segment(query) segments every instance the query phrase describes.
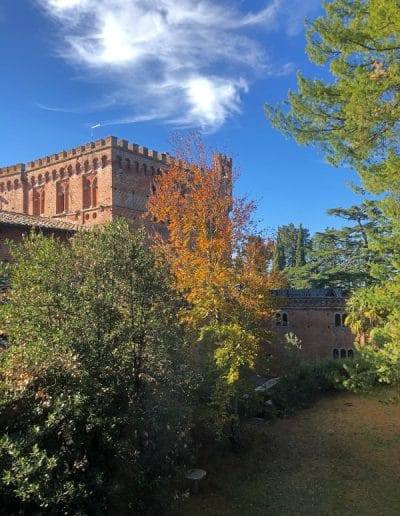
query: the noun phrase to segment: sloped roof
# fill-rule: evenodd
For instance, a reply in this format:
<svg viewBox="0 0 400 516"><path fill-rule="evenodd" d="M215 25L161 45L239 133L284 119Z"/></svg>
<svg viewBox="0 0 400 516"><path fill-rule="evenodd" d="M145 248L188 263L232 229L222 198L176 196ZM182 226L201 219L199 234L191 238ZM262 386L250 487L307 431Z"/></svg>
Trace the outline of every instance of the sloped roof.
<svg viewBox="0 0 400 516"><path fill-rule="evenodd" d="M53 230L75 232L81 225L59 219L40 216L36 216L13 212L5 211L0 211L0 225L5 224L3 225L26 228L35 228L48 230L55 229Z"/></svg>
<svg viewBox="0 0 400 516"><path fill-rule="evenodd" d="M341 298L345 297L342 292L340 288L310 288L308 289L284 289L276 290L272 291L273 295L279 297L283 297L291 299L318 298Z"/></svg>

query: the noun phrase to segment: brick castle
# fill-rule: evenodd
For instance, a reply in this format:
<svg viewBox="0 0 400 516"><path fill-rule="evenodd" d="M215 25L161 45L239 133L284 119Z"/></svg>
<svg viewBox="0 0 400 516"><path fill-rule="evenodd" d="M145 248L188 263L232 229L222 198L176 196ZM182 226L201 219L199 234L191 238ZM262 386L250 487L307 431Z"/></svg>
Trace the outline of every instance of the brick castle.
<svg viewBox="0 0 400 516"><path fill-rule="evenodd" d="M0 168L0 261L9 259L6 243L7 239L18 241L33 228L66 240L80 227L101 224L119 217L124 217L135 227L146 212L147 200L156 188L156 176L166 171L174 159L167 154L148 149L111 136L104 139L38 159L29 163ZM329 356L339 358L352 355L354 337L344 325L345 298L329 289L322 291L281 291L276 293L280 299L277 305L280 309L272 323L278 334L293 332L302 340L303 356L310 359ZM216 153L213 158L213 164L220 173L221 179L227 186L227 195L231 195L232 159Z"/></svg>
<svg viewBox="0 0 400 516"><path fill-rule="evenodd" d="M155 176L167 169L173 158L167 154L155 151L111 136L107 138L29 162L27 165L21 163L0 169L0 211L5 211L44 217L54 217L80 225L101 224L118 217L123 217L133 222L145 214L148 197L156 189ZM232 160L220 154L214 154L214 164L221 173L221 177L231 178Z"/></svg>

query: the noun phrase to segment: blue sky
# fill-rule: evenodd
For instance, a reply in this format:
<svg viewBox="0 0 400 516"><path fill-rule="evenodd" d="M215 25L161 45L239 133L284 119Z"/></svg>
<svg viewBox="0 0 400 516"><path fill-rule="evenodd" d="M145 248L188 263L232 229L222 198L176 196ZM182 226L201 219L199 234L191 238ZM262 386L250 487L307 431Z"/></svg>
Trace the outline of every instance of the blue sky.
<svg viewBox="0 0 400 516"><path fill-rule="evenodd" d="M323 162L323 156L314 149L300 147L271 128L263 112L263 104L283 100L296 85L296 71L300 69L309 77L325 73L309 63L305 54L304 17L312 19L321 12L321 0L3 0L0 4L0 55L2 70L0 85L1 110L0 121L1 154L0 166L24 162L90 141L90 125L101 123L94 133L96 139L111 134L160 151L169 151L168 138L171 130L201 126L207 143L231 155L241 175L236 187L238 195L247 194L258 201L258 217L266 229L289 223L302 224L313 232L342 222L324 214L327 208L354 204L359 200L345 184L358 179L350 169L334 169Z"/></svg>

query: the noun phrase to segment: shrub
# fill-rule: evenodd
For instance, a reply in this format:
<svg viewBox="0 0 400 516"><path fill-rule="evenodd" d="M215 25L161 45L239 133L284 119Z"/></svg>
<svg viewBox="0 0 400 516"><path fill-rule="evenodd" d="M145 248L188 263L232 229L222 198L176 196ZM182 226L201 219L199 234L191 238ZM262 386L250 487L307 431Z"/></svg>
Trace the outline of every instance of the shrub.
<svg viewBox="0 0 400 516"><path fill-rule="evenodd" d="M346 367L347 361L340 361L328 359L316 362L304 362L297 367L286 374L280 380L270 391L272 400L279 416L293 413L295 410L309 406L321 393L333 391L341 387L348 374Z"/></svg>
<svg viewBox="0 0 400 516"><path fill-rule="evenodd" d="M166 480L173 473L188 430L190 382L182 333L175 315L181 302L170 288L167 271L145 247L142 234L133 234L125 222L117 222L100 229L80 233L65 246L39 235L33 236L13 251L16 263L8 268L12 284L8 303L0 308L1 325L8 332L10 347L1 355L0 374L0 503L3 513L99 514L110 513L159 513L164 500Z"/></svg>

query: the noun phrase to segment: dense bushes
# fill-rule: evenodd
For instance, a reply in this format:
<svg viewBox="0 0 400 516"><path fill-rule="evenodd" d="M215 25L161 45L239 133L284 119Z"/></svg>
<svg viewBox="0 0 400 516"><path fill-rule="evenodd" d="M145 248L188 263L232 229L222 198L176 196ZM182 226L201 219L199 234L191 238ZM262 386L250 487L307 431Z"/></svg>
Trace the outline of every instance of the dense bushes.
<svg viewBox="0 0 400 516"><path fill-rule="evenodd" d="M8 332L10 348L0 356L0 504L2 514L50 514L160 513L167 478L172 474L186 442L189 427L190 385L194 383L189 375L182 332L175 315L181 303L169 286L168 274L143 245L143 235L131 233L126 223L118 222L98 230L79 233L66 247L39 235L28 240L13 253L17 263L9 268L12 284L9 303L0 308L1 326Z"/></svg>
<svg viewBox="0 0 400 516"><path fill-rule="evenodd" d="M380 349L375 349L370 346L358 348L355 359L341 360L323 360L316 362L303 362L284 375L273 389L269 393L273 401L272 413L278 415L288 415L297 409L307 407L322 393L331 392L338 390L366 391L379 384L400 385L400 346L388 345Z"/></svg>
<svg viewBox="0 0 400 516"><path fill-rule="evenodd" d="M344 361L325 360L317 362L306 362L302 363L282 377L276 385L270 392L277 415L286 415L291 413L297 409L307 407L322 393L331 391L339 387L342 383L345 376L347 376L346 365Z"/></svg>

